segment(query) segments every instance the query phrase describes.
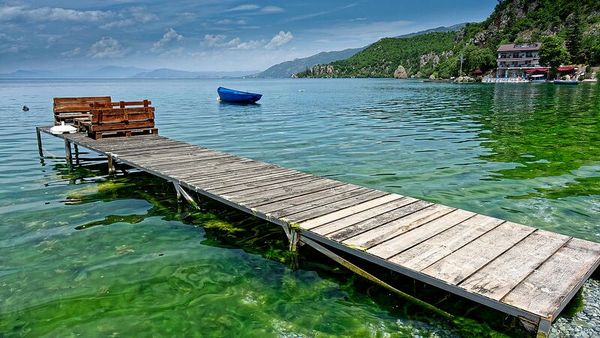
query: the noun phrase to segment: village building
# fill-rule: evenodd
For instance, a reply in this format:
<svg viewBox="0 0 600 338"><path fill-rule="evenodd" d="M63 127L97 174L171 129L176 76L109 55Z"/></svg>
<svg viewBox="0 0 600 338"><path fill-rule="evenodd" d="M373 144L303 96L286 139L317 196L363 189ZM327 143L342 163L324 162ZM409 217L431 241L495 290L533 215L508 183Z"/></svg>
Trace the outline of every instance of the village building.
<svg viewBox="0 0 600 338"><path fill-rule="evenodd" d="M499 47L497 51L497 71L496 76L499 78L524 78L534 70L542 68L540 65L539 51L542 43L532 43L530 44L504 44Z"/></svg>

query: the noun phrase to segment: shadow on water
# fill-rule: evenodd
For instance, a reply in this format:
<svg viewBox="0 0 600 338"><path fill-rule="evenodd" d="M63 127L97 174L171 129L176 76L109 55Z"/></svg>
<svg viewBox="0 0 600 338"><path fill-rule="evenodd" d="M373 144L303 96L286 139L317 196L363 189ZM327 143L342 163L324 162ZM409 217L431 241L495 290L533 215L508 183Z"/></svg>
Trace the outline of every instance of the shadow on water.
<svg viewBox="0 0 600 338"><path fill-rule="evenodd" d="M287 240L281 228L209 199L197 196L201 210L193 209L186 204L178 203L172 185L165 181L145 173L136 171L113 177L105 176L103 164L71 169L65 166L55 166L63 178L72 178L74 182L83 182L82 187L71 192L65 202L74 205L83 205L98 202L108 202L119 200L144 199L150 203L151 207L146 214L132 215L108 215L104 219L79 225L75 229L83 230L120 223L138 224L151 217L160 217L167 220L180 222L202 229L205 233L202 245L245 251L288 266L292 265L294 257L287 249ZM517 319L403 276L359 259L347 257L362 267L399 289L430 303L456 317L450 322L394 295L387 290L355 275L328 260L308 246L302 246L298 258L299 270L314 271L322 278L332 281L339 287L326 292L335 294L345 301L372 302L394 317L412 321L426 323L440 327L450 336L529 336L520 326ZM580 305L581 299L577 299L564 313L575 312ZM302 292L295 297L303 297Z"/></svg>

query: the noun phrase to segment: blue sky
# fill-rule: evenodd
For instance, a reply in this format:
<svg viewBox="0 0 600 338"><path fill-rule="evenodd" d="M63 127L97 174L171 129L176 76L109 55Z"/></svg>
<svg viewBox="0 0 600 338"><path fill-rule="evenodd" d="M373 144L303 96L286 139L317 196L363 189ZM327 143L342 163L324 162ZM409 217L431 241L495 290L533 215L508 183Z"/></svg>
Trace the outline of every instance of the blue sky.
<svg viewBox="0 0 600 338"><path fill-rule="evenodd" d="M383 37L394 36L440 26L446 26L464 22L482 21L492 12L497 0L343 1L279 1L193 0L172 1L160 0L108 0L102 1L80 0L36 1L0 0L0 72L8 72L18 69L50 69L64 67L90 67L106 65L135 66L145 68L169 68L200 71L247 70L262 70L276 63L325 51L365 46Z"/></svg>

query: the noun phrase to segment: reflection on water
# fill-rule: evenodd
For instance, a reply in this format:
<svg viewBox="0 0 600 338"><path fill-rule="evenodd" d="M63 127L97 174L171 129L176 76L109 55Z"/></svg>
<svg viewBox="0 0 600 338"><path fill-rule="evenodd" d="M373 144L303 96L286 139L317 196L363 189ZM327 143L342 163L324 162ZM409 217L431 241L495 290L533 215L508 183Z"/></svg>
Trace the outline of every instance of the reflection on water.
<svg viewBox="0 0 600 338"><path fill-rule="evenodd" d="M393 276L385 276L397 284L458 315L476 319L481 322L447 323L338 268L307 248L302 248L299 270L290 269L290 258L281 229L203 199L201 212L178 205L170 184L139 172L107 178L104 163L68 169L61 159L38 161L33 126L51 122L51 97L110 94L116 99L151 99L157 108L157 122L161 135L354 183L434 201L600 242L598 226L600 181L598 157L600 86L504 85L461 85L365 79L357 80L228 80L228 84L205 80L0 81L0 112L7 122L0 133L0 258L0 333L60 336L97 332L101 335L136 335L141 330L158 335L182 335L194 332L215 335L287 336L344 335L362 336L422 334L437 335L489 334L491 329L514 335L520 334L503 316ZM242 106L217 103L214 91L218 85L238 86L265 93L260 105ZM64 145L45 136L47 151L62 156ZM31 108L26 114L20 110L25 103Z"/></svg>

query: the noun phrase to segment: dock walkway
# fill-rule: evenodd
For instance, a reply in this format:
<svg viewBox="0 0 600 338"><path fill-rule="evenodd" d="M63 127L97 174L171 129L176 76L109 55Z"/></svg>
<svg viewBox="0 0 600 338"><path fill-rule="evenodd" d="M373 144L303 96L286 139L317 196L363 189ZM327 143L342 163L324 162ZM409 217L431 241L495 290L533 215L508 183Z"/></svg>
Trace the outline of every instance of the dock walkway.
<svg viewBox="0 0 600 338"><path fill-rule="evenodd" d="M193 191L283 227L290 240L332 247L399 273L519 318L537 328L539 334L547 334L553 321L600 263L600 244L542 230L487 216L410 197L363 187L313 175L154 135L94 140L82 134L55 135L64 139L70 155L71 143L108 156L109 166L115 161L134 167L174 183L179 192ZM40 130L49 134L49 127L38 127L38 139Z"/></svg>

